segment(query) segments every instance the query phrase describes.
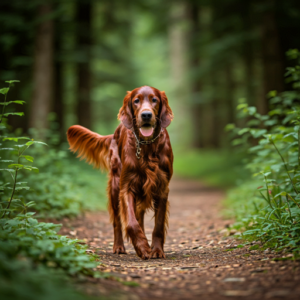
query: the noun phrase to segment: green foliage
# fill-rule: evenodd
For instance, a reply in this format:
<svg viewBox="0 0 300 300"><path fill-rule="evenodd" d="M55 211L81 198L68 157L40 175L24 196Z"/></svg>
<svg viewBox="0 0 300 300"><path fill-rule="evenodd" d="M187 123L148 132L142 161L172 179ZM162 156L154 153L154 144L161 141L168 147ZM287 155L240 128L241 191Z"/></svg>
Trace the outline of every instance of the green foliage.
<svg viewBox="0 0 300 300"><path fill-rule="evenodd" d="M174 174L185 178L200 179L208 184L224 188L230 187L240 182L240 180L248 177L248 172L240 172L242 165L241 160L242 160L240 155L233 156L229 151L225 150L189 150L187 151L175 151L174 156Z"/></svg>
<svg viewBox="0 0 300 300"><path fill-rule="evenodd" d="M300 253L300 128L300 107L299 103L300 95L299 89L300 77L300 65L287 69L287 82L291 83L294 90L277 94L275 90L269 93L271 109L267 115L258 114L255 107L250 107L245 103L238 104L239 115L248 119L248 127L242 128L230 127L238 137L232 142L236 145L245 143L249 159L246 167L253 175L254 179L230 192L228 203L236 203L232 206L236 208L241 205L235 212L240 227L244 228L243 237L250 240L259 240L267 247L272 247L279 250L288 249L298 254ZM300 54L298 50L292 50L287 54L291 57L300 59ZM253 183L257 186L255 190ZM260 185L257 180L261 180Z"/></svg>
<svg viewBox="0 0 300 300"><path fill-rule="evenodd" d="M14 182L14 176L10 176L16 172L20 182L16 186L14 194L20 200L14 200L15 204L18 205L33 201L35 204L33 208L38 214L39 217L50 217L59 218L65 216L75 216L85 210L105 209L106 205L106 191L105 187L107 182L106 175L102 174L98 171L83 163L70 159L68 151L61 148L56 148L50 138L50 147L45 147L43 143L32 140L26 137L19 138L12 136L3 138L3 147L0 153L2 157L1 165L5 164L6 168L2 169L8 173L2 175L2 182ZM6 197L9 197L12 186L7 184L3 188ZM19 171L30 170L34 172L39 172L39 177L34 174L21 172ZM25 144L19 143L24 140L28 140ZM29 147L32 145L36 145L36 147Z"/></svg>
<svg viewBox="0 0 300 300"><path fill-rule="evenodd" d="M65 236L60 236L57 233L61 226L57 224L38 222L38 220L33 217L34 213L30 212L25 214L19 214L13 218L2 218L0 221L0 225L2 229L0 233L0 241L17 249L21 255L32 258L35 263L41 263L45 264L49 267L58 267L65 270L72 275L79 273L88 274L93 274L92 268L97 267L96 257L86 254L87 246L80 244L80 241L76 239L70 239Z"/></svg>
<svg viewBox="0 0 300 300"><path fill-rule="evenodd" d="M64 287L51 276L46 274L46 269L58 269L70 275L82 274L87 275L95 275L94 269L97 265L97 256L86 254L87 246L80 241L56 234L62 225L40 222L34 217L35 213L28 211L37 204L29 197L38 193L31 193L28 183L34 182L36 187L41 185L41 181L32 179L40 176L27 176L28 172L39 172L38 168L32 165L34 159L33 152L28 155L27 151L33 145L46 145L45 143L33 140L26 137L18 137L10 136L4 125L6 121L5 107L14 101L7 102L7 94L12 83L11 80L9 88L1 90L5 97L1 116L1 132L8 134L1 138L6 147L1 146L1 173L0 192L1 197L0 206L0 280L1 295L6 299L27 299L30 295L32 299L46 299L48 291L50 299L71 299L71 295L78 299L82 298L79 294L71 292L70 296L63 297L55 295L59 292L69 292L68 288ZM47 181L48 176L54 176L53 181L47 183L54 186L60 178L51 171L40 180ZM38 191L41 198L45 191L43 185ZM64 188L60 185L53 193L58 193ZM47 164L51 164L51 159L47 158L44 170ZM33 268L36 268L37 276L33 275ZM43 285L45 280L49 280L49 284ZM71 211L79 213L80 209ZM28 179L28 182L19 180ZM11 178L11 182L5 180ZM40 201L38 208L42 206ZM20 289L24 285L24 291ZM25 272L20 274L21 269ZM24 277L26 274L31 277ZM50 203L48 208L52 208Z"/></svg>
<svg viewBox="0 0 300 300"><path fill-rule="evenodd" d="M6 242L0 242L0 281L1 299L6 300L31 300L35 299L42 300L49 300L53 299L58 300L78 300L87 299L87 297L80 294L71 287L66 277L63 273L53 269L53 268L50 269L42 265L35 265L32 260L24 257L20 257L18 248L11 244L7 244Z"/></svg>
<svg viewBox="0 0 300 300"><path fill-rule="evenodd" d="M22 180L27 181L32 188L24 193L24 197L29 201L34 201L36 204L34 208L38 213L40 217L52 217L59 218L65 216L75 216L86 210L96 210L105 209L107 200L106 191L107 178L105 174L101 174L98 170L93 170L91 166L86 165L86 163L80 162L76 159L70 159L68 150L60 149L47 149L46 153L43 147L37 147L30 149L30 155L36 157L35 165L39 167L40 172L38 177L31 174Z"/></svg>

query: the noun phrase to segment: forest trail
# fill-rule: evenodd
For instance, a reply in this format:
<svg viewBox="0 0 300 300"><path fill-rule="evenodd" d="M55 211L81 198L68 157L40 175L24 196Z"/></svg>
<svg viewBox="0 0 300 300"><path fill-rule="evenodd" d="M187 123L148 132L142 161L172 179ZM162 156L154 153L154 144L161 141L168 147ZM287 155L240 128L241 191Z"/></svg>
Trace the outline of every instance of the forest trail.
<svg viewBox="0 0 300 300"><path fill-rule="evenodd" d="M209 299L300 299L300 263L288 260L282 261L273 260L285 255L266 251L262 253L255 250L249 250L250 246L238 248L239 243L231 236L225 236L226 229L232 221L222 219L220 215L221 201L225 196L222 192L193 181L173 179L171 184L170 193L170 212L169 229L165 247L166 259L155 259L144 261L137 257L133 248L127 241L125 245L128 255L119 255L112 254L113 232L107 212L86 213L84 217L72 221L66 219L61 233L86 240L89 245L89 249L100 256L102 262L99 266L99 270L110 273L118 279L89 279L85 282L79 284L91 295L104 295L111 299L165 299ZM145 227L147 238L151 241L151 236L153 225L152 213L149 211Z"/></svg>

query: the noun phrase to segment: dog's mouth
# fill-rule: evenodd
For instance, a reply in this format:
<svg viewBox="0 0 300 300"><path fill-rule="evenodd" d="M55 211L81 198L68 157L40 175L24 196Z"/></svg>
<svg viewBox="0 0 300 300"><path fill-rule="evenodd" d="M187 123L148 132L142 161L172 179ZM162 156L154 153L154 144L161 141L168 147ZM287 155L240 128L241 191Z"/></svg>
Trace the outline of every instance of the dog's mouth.
<svg viewBox="0 0 300 300"><path fill-rule="evenodd" d="M139 128L140 132L144 137L148 137L152 135L154 131L154 126L150 125L152 124L147 123L145 124L144 124Z"/></svg>

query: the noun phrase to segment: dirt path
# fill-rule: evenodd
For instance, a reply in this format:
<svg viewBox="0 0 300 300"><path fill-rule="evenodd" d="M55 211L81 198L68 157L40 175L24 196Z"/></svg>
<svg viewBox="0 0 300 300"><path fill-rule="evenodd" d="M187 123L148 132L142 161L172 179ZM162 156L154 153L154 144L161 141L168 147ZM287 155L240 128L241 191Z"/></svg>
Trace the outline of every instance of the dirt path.
<svg viewBox="0 0 300 300"><path fill-rule="evenodd" d="M62 231L65 234L87 240L91 250L100 255L102 263L99 269L117 276L125 285L113 279L90 279L82 285L89 294L110 296L114 299L204 299L300 299L300 263L291 261L274 261L274 258L285 256L269 252L260 253L256 250L249 251L249 247L237 248L238 244L232 236L225 236L226 228L231 222L220 217L220 202L224 196L222 192L207 187L195 182L179 180L173 180L171 185L170 202L171 206L168 236L165 245L166 259L155 259L144 261L137 257L133 248L129 243L125 244L128 255L112 255L113 233L107 212L90 213L75 221L66 223ZM147 237L150 241L153 224L152 215L146 219L146 233ZM139 286L130 286L134 280Z"/></svg>

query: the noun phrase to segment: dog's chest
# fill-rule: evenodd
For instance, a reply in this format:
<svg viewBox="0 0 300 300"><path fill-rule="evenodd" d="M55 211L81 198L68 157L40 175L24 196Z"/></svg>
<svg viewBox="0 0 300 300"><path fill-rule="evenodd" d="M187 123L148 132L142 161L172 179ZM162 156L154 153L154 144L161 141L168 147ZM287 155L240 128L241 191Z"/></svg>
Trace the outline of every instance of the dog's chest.
<svg viewBox="0 0 300 300"><path fill-rule="evenodd" d="M136 170L139 176L139 190L143 192L143 194L151 193L152 194L157 192L160 188L163 181L164 176L164 172L160 169L159 165L159 161L157 158L152 160L145 159L141 158L139 162L139 164L137 170Z"/></svg>

